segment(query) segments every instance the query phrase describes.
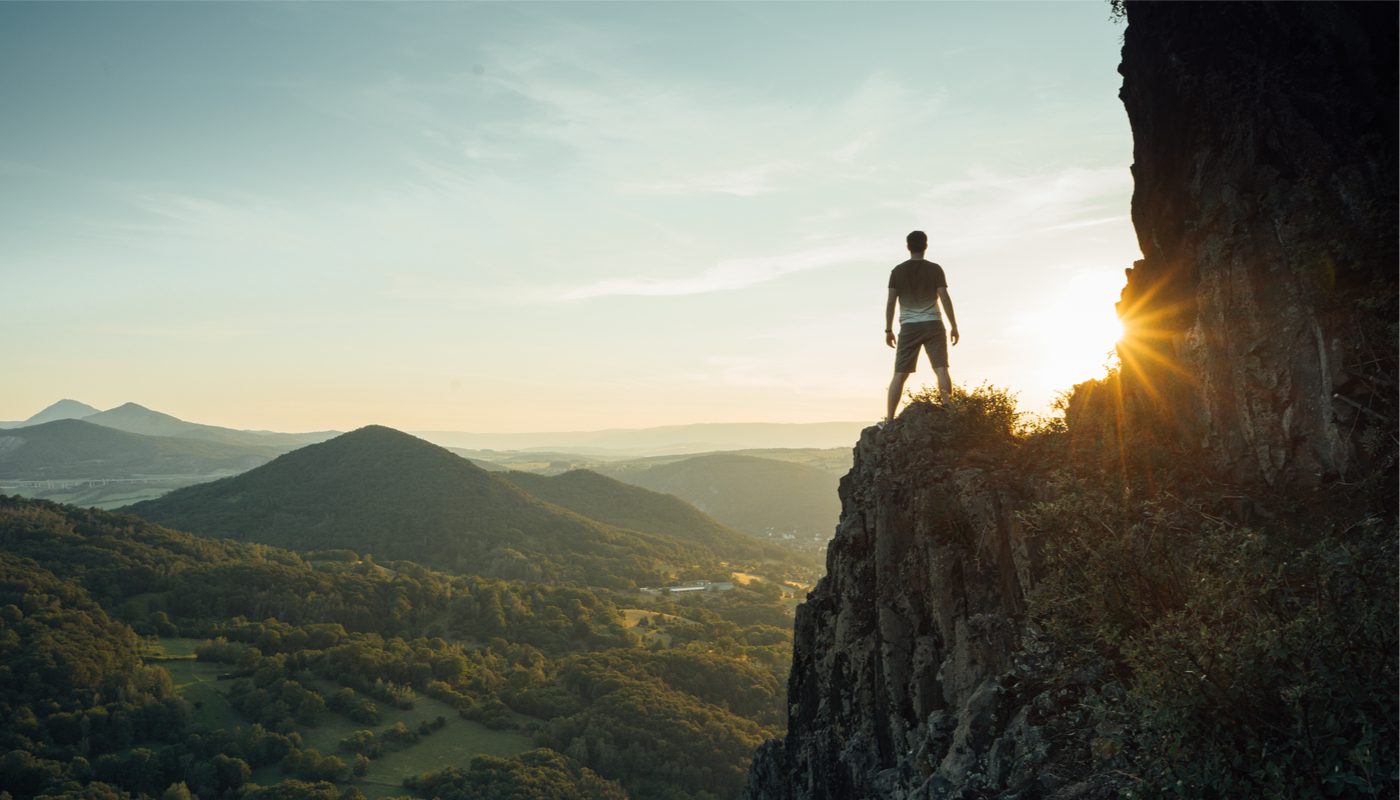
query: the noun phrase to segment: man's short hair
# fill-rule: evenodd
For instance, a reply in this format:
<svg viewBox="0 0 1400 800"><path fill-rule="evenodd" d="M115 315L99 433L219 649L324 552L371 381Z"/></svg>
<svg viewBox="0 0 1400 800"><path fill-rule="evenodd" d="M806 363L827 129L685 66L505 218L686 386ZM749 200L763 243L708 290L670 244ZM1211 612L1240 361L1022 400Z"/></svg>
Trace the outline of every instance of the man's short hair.
<svg viewBox="0 0 1400 800"><path fill-rule="evenodd" d="M915 230L907 235L906 239L907 245L909 250L915 252L924 252L927 248L927 235L924 231Z"/></svg>

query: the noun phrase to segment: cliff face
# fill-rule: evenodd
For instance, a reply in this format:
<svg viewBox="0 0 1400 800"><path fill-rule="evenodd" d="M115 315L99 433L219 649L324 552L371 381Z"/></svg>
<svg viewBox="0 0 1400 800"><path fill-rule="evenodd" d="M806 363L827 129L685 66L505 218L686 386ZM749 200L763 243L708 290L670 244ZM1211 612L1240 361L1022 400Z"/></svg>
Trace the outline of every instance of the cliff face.
<svg viewBox="0 0 1400 800"><path fill-rule="evenodd" d="M1367 469L1393 470L1369 443L1394 437L1396 412L1396 4L1141 4L1129 2L1122 67L1124 101L1135 136L1133 217L1144 256L1129 272L1119 309L1130 329L1113 398L1077 393L1067 415L1071 435L1092 429L1100 440L1135 430L1203 456L1229 482L1263 491L1320 484ZM1038 576L1039 546L1018 527L1016 512L1037 499L1038 488L1013 447L950 444L955 420L941 407L916 404L884 431L865 430L841 489L842 517L828 554L828 572L797 614L787 735L757 752L745 796L751 800L815 800L827 798L1090 797L1112 793L1093 777L1088 732L1076 726L1080 696L1093 679L1050 682L1023 608Z"/></svg>
<svg viewBox="0 0 1400 800"><path fill-rule="evenodd" d="M1169 427L1177 437L1213 453L1223 475L1236 482L1305 486L1345 475L1365 462L1365 429L1395 415L1396 223L1396 5L1392 3L1314 3L1129 3L1122 64L1124 102L1134 134L1132 215L1143 256L1130 271L1119 308L1131 335L1120 349L1128 425Z"/></svg>
<svg viewBox="0 0 1400 800"><path fill-rule="evenodd" d="M1024 594L1035 575L1035 555L1010 512L1031 498L1032 489L1008 463L1011 451L994 441L977 447L951 443L959 424L941 407L918 403L885 431L867 428L855 450L855 466L841 483L842 519L828 552L828 573L797 612L793 666L789 686L789 733L786 740L767 743L754 761L748 798L945 797L954 787L1056 789L1054 776L1036 773L1053 755L1042 719L1063 701L1040 694L1028 678L1033 667L1025 650L1017 654Z"/></svg>

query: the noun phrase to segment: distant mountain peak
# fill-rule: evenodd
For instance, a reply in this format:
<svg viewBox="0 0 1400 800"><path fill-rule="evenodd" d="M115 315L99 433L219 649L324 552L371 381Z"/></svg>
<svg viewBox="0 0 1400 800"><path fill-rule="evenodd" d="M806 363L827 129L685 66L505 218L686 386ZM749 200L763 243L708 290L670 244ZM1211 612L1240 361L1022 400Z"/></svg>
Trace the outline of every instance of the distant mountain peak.
<svg viewBox="0 0 1400 800"><path fill-rule="evenodd" d="M437 469L449 468L455 472L470 475L486 475L486 470L438 445L408 433L383 425L371 424L337 436L313 446L288 454L287 457L297 461L305 460L309 463L317 459L354 457L381 460L385 457L405 459L418 464L435 464Z"/></svg>
<svg viewBox="0 0 1400 800"><path fill-rule="evenodd" d="M425 441L411 435L390 427L378 424L369 424L356 429L343 435L346 436L361 436L365 437L391 435L416 440Z"/></svg>
<svg viewBox="0 0 1400 800"><path fill-rule="evenodd" d="M361 427L328 440L325 444L338 443L342 446L375 445L394 445L435 450L446 450L437 445L415 436L384 425L372 424Z"/></svg>
<svg viewBox="0 0 1400 800"><path fill-rule="evenodd" d="M89 420L102 424L108 424L117 420L134 421L147 424L155 424L176 425L182 427L194 425L169 414L154 410L134 402L127 402L120 405L89 416ZM164 434L171 432L167 430L140 430L132 432Z"/></svg>
<svg viewBox="0 0 1400 800"><path fill-rule="evenodd" d="M190 422L166 413L149 408L135 402L127 402L101 412L96 411L82 416L86 421L106 427L149 436L173 436L263 448L273 447L285 450L328 439L333 432L290 434L265 431L244 431Z"/></svg>
<svg viewBox="0 0 1400 800"><path fill-rule="evenodd" d="M63 419L79 419L98 412L97 408L78 401L64 398L48 406L27 419L23 424L32 425Z"/></svg>
<svg viewBox="0 0 1400 800"><path fill-rule="evenodd" d="M108 409L103 413L120 412L141 412L151 414L159 414L162 416L171 416L154 410L134 402L127 402L118 406Z"/></svg>

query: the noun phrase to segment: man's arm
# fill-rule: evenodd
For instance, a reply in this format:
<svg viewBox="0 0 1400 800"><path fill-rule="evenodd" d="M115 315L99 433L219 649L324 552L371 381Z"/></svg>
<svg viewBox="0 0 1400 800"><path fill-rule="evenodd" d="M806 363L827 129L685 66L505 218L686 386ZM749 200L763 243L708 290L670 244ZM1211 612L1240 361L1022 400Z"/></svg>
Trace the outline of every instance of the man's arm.
<svg viewBox="0 0 1400 800"><path fill-rule="evenodd" d="M955 346L959 340L959 333L952 302L946 286L938 288L939 297L948 319L950 326L949 334L951 343Z"/></svg>
<svg viewBox="0 0 1400 800"><path fill-rule="evenodd" d="M897 290L890 287L885 312L885 336L886 344L892 348L896 346L896 341L892 328L897 297Z"/></svg>

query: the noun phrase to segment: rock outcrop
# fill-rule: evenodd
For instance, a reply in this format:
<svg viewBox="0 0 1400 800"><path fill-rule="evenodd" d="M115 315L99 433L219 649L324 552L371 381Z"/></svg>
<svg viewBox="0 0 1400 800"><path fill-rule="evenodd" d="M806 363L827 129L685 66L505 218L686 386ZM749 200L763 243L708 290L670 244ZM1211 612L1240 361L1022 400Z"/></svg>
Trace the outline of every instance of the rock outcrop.
<svg viewBox="0 0 1400 800"><path fill-rule="evenodd" d="M1077 396L1067 418L1072 430L1110 424L1152 433L1205 456L1227 481L1273 489L1312 486L1370 467L1367 442L1396 435L1397 194L1396 4L1128 3L1121 92L1135 136L1133 217L1144 256L1129 272L1119 309L1131 328L1112 402ZM887 429L863 432L851 471L841 483L842 519L828 552L828 573L797 612L786 738L766 743L756 754L745 795L748 800L999 797L1084 798L1110 793L1095 777L1082 730L1072 732L1078 699L1073 681L1049 683L1023 608L1038 576L1038 545L1018 527L1015 511L1036 499L1038 489L1012 447L947 445L955 432L945 408L917 403Z"/></svg>
<svg viewBox="0 0 1400 800"><path fill-rule="evenodd" d="M1397 6L1393 3L1129 3L1122 63L1122 97L1134 135L1132 216L1144 258L1129 271L1119 310L1131 332L1121 349L1127 425L1169 427L1173 435L1214 454L1223 477L1244 484L1309 487L1366 465L1367 429L1395 419L1397 258Z"/></svg>
<svg viewBox="0 0 1400 800"><path fill-rule="evenodd" d="M793 668L789 684L789 736L767 744L756 758L747 797L769 800L886 797L945 797L954 788L1054 790L1054 778L1037 770L1053 755L1037 714L1055 703L1022 680L1032 671L1019 644L1024 595L1035 574L1035 552L1022 535L1012 511L1027 502L1033 490L1010 464L1009 443L953 444L958 422L941 406L916 403L885 431L867 428L855 450L855 465L841 483L842 519L828 552L828 573L797 612Z"/></svg>

